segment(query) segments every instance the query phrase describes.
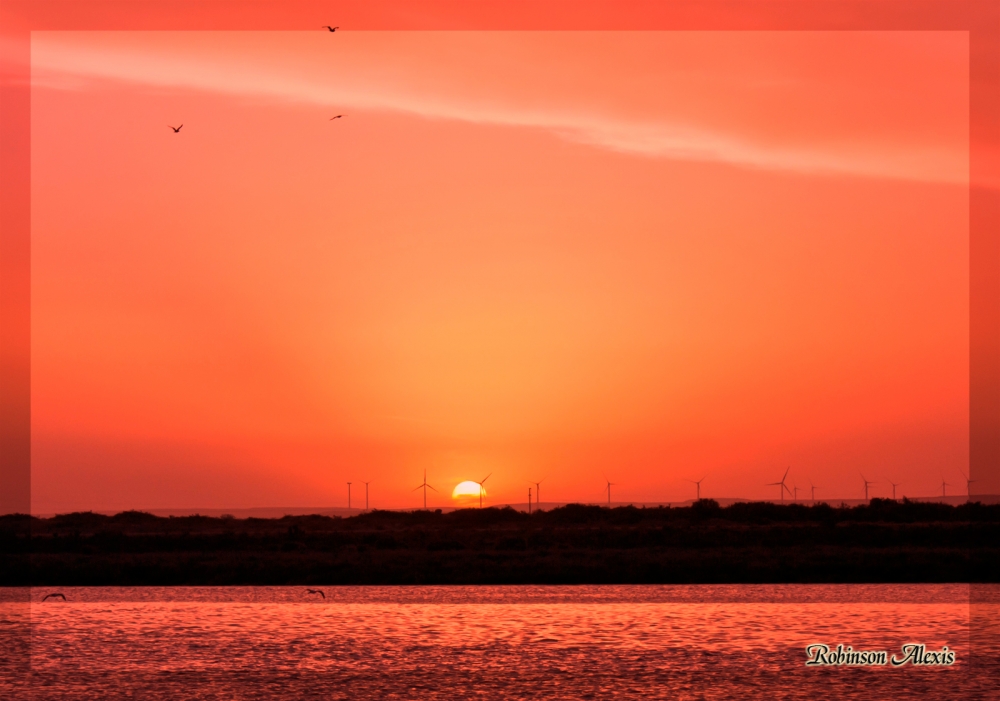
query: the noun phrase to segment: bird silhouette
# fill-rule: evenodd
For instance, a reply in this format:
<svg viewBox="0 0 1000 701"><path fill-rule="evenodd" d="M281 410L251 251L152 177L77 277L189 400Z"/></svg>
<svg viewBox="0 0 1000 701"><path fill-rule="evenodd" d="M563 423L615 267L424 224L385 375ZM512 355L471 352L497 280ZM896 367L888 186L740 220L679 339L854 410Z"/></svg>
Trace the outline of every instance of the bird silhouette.
<svg viewBox="0 0 1000 701"><path fill-rule="evenodd" d="M327 28L331 33L337 31L339 28L339 26L335 27L328 25L324 26L320 28Z"/></svg>
<svg viewBox="0 0 1000 701"><path fill-rule="evenodd" d="M175 127L168 125L168 127L172 129L175 133L179 133L179 132L182 128L184 126L182 123L181 125L175 128Z"/></svg>
<svg viewBox="0 0 1000 701"><path fill-rule="evenodd" d="M306 589L306 593L311 594L318 594L322 596L325 600L325 594L322 590L312 589Z"/></svg>
<svg viewBox="0 0 1000 701"><path fill-rule="evenodd" d="M64 601L66 601L66 597L61 593L50 593L45 596L41 601L45 601L51 598L60 598Z"/></svg>
<svg viewBox="0 0 1000 701"><path fill-rule="evenodd" d="M335 116L331 118L330 117L330 121L340 118L344 117L346 115L341 115L343 114Z"/></svg>

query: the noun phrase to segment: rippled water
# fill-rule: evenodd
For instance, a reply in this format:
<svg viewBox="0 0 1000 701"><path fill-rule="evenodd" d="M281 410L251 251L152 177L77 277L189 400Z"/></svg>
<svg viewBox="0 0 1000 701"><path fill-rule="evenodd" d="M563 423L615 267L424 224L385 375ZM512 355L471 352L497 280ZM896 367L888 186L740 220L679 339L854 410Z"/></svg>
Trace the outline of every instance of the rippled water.
<svg viewBox="0 0 1000 701"><path fill-rule="evenodd" d="M366 587L324 588L325 599L300 587L190 588L64 588L68 601L39 601L49 590L32 590L30 604L3 603L3 624L9 628L20 613L31 611L31 669L28 681L3 688L4 698L53 699L413 699L445 698L884 699L1000 698L997 664L1000 649L977 649L976 664L970 665L969 611L990 612L983 620L996 622L997 604L970 606L968 585L741 585L737 586L437 587ZM954 667L806 668L804 646L818 642L898 653L901 644L916 641L936 650L945 644L958 654Z"/></svg>

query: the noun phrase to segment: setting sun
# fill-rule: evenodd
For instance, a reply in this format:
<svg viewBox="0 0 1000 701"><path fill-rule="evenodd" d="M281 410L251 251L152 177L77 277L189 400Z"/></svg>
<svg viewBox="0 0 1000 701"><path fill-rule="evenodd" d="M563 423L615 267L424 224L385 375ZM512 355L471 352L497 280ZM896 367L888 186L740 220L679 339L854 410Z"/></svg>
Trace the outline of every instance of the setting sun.
<svg viewBox="0 0 1000 701"><path fill-rule="evenodd" d="M479 484L473 481L464 481L455 486L452 495L452 499L466 499L472 497L474 498L479 496L481 488ZM482 487L484 495L486 490Z"/></svg>
<svg viewBox="0 0 1000 701"><path fill-rule="evenodd" d="M480 488L486 495L486 487L480 487L478 482L474 482L466 480L455 485L455 489L451 493L451 499L467 499L470 497L478 497Z"/></svg>

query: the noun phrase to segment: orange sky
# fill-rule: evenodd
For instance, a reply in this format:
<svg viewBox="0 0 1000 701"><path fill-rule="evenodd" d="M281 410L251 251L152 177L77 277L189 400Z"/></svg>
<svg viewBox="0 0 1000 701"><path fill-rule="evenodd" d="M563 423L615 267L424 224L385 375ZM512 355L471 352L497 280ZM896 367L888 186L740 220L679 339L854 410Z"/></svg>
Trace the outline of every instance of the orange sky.
<svg viewBox="0 0 1000 701"><path fill-rule="evenodd" d="M861 477L901 482L906 495L939 494L943 474L959 493L968 456L968 41L966 33L318 32L35 32L32 41L32 497L34 510L346 504L346 481L372 481L373 506L419 506L422 470L441 492L429 505L448 505L453 485L491 472L489 502L526 500L527 481L545 477L545 500L600 500L606 473L619 500L678 500L693 496L693 480L707 474L703 496L770 497L786 465L797 486L822 485L821 496L860 497Z"/></svg>

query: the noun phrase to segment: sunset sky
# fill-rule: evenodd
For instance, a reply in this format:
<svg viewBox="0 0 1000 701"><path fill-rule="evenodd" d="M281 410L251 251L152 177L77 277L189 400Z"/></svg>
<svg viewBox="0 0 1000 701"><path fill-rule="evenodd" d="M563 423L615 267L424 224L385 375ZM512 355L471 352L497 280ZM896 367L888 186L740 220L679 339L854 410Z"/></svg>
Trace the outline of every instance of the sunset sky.
<svg viewBox="0 0 1000 701"><path fill-rule="evenodd" d="M862 496L861 471L887 496L891 478L909 497L964 492L969 449L968 34L961 32L317 32L35 32L32 36L32 498L34 512L178 507L346 506L346 481L370 481L373 507L419 507L423 470L433 486L429 506L451 506L454 485L490 474L487 503L525 502L530 481L542 480L545 501L602 501L606 474L617 502L691 499L702 476L702 496L776 498L774 483L790 465L789 482L828 498Z"/></svg>

